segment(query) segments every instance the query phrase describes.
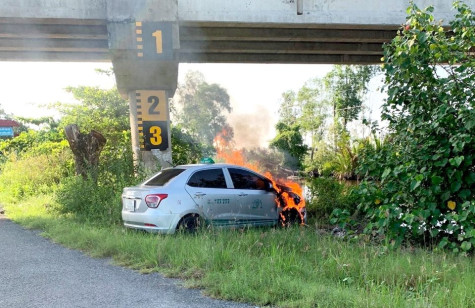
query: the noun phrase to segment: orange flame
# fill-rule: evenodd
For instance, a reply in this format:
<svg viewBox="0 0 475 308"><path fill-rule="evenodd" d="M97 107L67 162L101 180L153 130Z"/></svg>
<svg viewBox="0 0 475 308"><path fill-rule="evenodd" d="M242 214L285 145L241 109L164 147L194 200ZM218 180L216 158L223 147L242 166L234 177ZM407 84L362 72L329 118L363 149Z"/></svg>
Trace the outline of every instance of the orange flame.
<svg viewBox="0 0 475 308"><path fill-rule="evenodd" d="M304 222L303 210L305 207L305 201L302 194L303 191L301 186L297 183L286 179L277 179L268 171L263 170L258 163L254 162L253 163L246 160L242 150L236 150L226 139L228 132L224 129L214 138L214 143L217 150L216 159L223 162L236 165L243 166L256 172L264 174L272 183L273 186L276 191L276 204L283 209L280 215L284 224L287 218L283 213L284 213L293 209L297 211L302 225Z"/></svg>

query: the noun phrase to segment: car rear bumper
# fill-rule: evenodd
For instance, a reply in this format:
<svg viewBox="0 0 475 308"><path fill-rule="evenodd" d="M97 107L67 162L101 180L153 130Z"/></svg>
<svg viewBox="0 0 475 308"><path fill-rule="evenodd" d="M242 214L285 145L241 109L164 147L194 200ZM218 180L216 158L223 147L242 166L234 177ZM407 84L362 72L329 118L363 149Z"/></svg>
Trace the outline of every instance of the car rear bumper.
<svg viewBox="0 0 475 308"><path fill-rule="evenodd" d="M177 221L180 217L176 214L167 214L155 213L151 215L149 210L144 213L139 213L122 210L122 218L125 227L155 233L163 233L170 234L175 232Z"/></svg>

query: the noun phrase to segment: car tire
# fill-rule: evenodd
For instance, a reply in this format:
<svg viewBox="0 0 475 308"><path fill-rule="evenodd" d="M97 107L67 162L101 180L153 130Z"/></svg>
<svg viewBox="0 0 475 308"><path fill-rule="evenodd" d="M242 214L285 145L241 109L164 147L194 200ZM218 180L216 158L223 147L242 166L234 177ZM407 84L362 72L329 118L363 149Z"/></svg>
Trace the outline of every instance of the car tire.
<svg viewBox="0 0 475 308"><path fill-rule="evenodd" d="M180 221L177 226L177 231L184 233L194 233L200 228L201 224L201 219L199 215L197 214L190 214L188 215L183 217Z"/></svg>
<svg viewBox="0 0 475 308"><path fill-rule="evenodd" d="M282 213L285 219L281 218L283 216L279 217L279 225L285 228L293 226L302 224L302 220L297 210L293 209L291 209Z"/></svg>

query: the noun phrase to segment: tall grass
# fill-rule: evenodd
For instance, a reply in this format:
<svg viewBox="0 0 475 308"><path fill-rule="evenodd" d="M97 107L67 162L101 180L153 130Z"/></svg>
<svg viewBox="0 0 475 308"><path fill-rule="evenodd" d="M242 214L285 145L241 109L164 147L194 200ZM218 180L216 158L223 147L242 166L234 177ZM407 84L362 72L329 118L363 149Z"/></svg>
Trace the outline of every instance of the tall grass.
<svg viewBox="0 0 475 308"><path fill-rule="evenodd" d="M40 154L36 156L18 157L14 154L10 154L5 162L0 167L0 189L6 198L20 199L38 194L48 193L54 190L58 185L63 175L63 166L67 160L68 155L62 152L52 155Z"/></svg>
<svg viewBox="0 0 475 308"><path fill-rule="evenodd" d="M131 231L115 225L101 226L81 223L69 217L58 217L45 210L43 203L48 204L51 200L47 198L26 204L7 207L8 215L13 219L29 227L41 228L46 236L63 245L84 251L96 257L112 257L117 263L145 272L157 271L170 276L184 278L188 286L203 288L204 292L214 297L263 305L286 307L475 307L475 273L474 258L417 249L390 251L383 247L375 246L362 242L343 241L329 236L320 236L311 228L279 229L258 229L229 231L221 230L204 230L193 236L186 235L164 236Z"/></svg>

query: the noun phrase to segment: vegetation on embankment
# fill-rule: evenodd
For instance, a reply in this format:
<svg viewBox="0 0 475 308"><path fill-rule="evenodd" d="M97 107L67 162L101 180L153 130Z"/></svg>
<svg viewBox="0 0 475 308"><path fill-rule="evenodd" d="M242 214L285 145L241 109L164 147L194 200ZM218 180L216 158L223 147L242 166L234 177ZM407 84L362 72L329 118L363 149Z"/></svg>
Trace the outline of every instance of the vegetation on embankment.
<svg viewBox="0 0 475 308"><path fill-rule="evenodd" d="M204 293L219 298L256 304L286 307L475 307L475 261L473 257L465 257L442 251L435 252L422 249L407 249L389 250L383 246L374 245L360 239L344 240L328 235L317 234L313 228L269 229L258 229L227 231L223 230L204 230L195 235L183 235L163 236L127 230L118 225L88 223L65 215L59 216L46 208L55 208L51 197L46 195L33 197L16 205L10 204L6 206L8 217L28 228L42 229L44 236L67 247L81 250L94 257L111 257L117 264L127 266L145 273L159 272L168 276L183 278L186 286L202 288Z"/></svg>

